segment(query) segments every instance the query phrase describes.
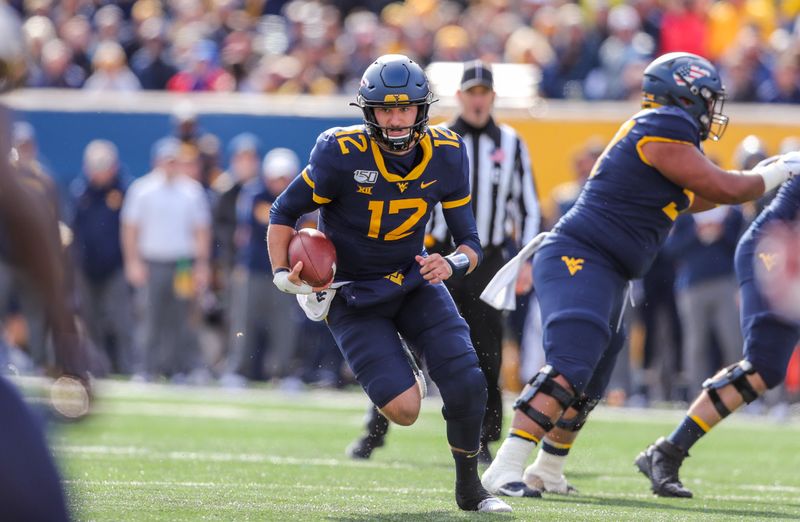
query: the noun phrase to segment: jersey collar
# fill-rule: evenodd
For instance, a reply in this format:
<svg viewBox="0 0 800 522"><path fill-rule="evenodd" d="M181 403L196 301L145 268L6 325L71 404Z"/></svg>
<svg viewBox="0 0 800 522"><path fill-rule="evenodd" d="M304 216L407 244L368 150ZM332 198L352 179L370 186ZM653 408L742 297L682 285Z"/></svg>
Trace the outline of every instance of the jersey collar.
<svg viewBox="0 0 800 522"><path fill-rule="evenodd" d="M432 148L430 136L427 132L424 137L420 141L418 145L422 147L423 153L421 160L405 177L387 171L384 159L381 150L374 140L370 140L371 148L376 165L383 178L392 183L406 181L412 181L418 179L425 170L432 157Z"/></svg>

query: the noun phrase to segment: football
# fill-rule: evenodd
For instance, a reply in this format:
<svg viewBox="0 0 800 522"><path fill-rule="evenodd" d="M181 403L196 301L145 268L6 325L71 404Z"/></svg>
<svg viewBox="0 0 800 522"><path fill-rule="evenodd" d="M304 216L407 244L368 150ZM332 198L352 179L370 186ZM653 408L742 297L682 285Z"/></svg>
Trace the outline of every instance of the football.
<svg viewBox="0 0 800 522"><path fill-rule="evenodd" d="M288 251L290 266L294 266L298 261L303 261L303 267L300 274L301 279L313 287L321 287L330 281L335 272L337 255L333 243L321 232L315 229L303 228L296 233L290 242Z"/></svg>

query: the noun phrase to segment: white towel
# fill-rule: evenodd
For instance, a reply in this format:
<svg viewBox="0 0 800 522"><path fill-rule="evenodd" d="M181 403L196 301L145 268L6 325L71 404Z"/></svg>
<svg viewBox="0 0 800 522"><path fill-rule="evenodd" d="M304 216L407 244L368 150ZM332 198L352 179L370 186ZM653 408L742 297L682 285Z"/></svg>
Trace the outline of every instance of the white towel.
<svg viewBox="0 0 800 522"><path fill-rule="evenodd" d="M542 232L536 236L527 244L521 249L519 253L501 268L481 293L480 298L485 302L494 308L500 310L515 310L516 306L516 301L515 288L520 268L536 251L549 234L546 232Z"/></svg>

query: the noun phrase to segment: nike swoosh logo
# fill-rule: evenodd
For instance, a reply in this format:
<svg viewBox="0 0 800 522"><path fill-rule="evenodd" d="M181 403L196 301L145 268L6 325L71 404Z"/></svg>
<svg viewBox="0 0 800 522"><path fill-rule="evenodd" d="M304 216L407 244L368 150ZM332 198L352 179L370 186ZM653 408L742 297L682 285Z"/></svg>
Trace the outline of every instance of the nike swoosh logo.
<svg viewBox="0 0 800 522"><path fill-rule="evenodd" d="M423 190L424 189L433 184L437 182L439 180L433 180L429 182L422 182L420 186Z"/></svg>

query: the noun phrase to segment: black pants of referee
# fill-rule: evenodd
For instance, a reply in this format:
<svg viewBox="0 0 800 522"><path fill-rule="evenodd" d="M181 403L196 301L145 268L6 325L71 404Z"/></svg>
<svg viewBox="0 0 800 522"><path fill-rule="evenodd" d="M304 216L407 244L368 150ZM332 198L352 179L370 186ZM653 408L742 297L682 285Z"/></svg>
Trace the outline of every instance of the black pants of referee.
<svg viewBox="0 0 800 522"><path fill-rule="evenodd" d="M487 404L482 426L481 439L482 447L490 442L499 440L502 426L502 398L499 381L502 358L503 321L503 312L497 310L480 300L480 295L486 286L506 261L502 247L486 247L484 251L484 257L477 269L465 278L446 283L459 310L469 326L471 339L479 360L479 364L487 380L488 394Z"/></svg>

